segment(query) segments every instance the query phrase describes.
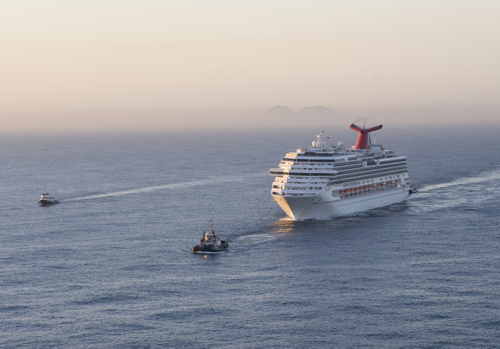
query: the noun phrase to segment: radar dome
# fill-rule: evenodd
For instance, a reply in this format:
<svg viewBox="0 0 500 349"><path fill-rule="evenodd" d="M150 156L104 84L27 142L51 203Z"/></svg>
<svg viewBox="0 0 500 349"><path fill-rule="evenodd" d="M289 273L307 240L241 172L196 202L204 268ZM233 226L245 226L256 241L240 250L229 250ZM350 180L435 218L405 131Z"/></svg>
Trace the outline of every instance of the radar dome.
<svg viewBox="0 0 500 349"><path fill-rule="evenodd" d="M344 144L341 140L339 143L338 141L338 147L340 148L344 148Z"/></svg>

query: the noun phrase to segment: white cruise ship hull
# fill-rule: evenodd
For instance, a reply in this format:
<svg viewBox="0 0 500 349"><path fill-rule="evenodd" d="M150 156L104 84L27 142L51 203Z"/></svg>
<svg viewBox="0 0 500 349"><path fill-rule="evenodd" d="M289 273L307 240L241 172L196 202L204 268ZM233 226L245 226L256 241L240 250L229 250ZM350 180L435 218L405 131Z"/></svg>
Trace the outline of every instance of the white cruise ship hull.
<svg viewBox="0 0 500 349"><path fill-rule="evenodd" d="M361 212L387 206L404 201L409 196L408 187L401 187L381 192L373 193L331 201L327 201L327 197L332 198L326 192L322 192L316 195L304 197L290 196L281 196L273 195L276 201L289 217L296 220L316 219L337 217L355 214Z"/></svg>

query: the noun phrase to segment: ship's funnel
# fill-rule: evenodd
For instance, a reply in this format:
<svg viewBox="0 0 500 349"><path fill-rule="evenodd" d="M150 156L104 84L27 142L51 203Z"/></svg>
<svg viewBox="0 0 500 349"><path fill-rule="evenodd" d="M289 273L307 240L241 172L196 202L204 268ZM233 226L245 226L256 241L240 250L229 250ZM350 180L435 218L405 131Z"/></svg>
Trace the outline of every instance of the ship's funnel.
<svg viewBox="0 0 500 349"><path fill-rule="evenodd" d="M353 123L350 127L350 128L358 132L360 132L359 133L356 145L355 144L355 149L369 149L370 145L368 134L373 131L380 130L383 126L381 125L377 126L367 129L363 126L363 128L360 127L354 124Z"/></svg>

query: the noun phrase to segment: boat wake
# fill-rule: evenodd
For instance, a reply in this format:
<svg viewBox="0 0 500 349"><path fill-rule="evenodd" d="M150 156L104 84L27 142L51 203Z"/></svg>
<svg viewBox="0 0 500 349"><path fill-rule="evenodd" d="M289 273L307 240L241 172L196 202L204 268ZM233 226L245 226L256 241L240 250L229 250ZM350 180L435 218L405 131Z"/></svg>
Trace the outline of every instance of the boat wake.
<svg viewBox="0 0 500 349"><path fill-rule="evenodd" d="M262 173L250 174L252 175L242 176L237 177L235 176L231 176L219 178L214 178L203 180L196 181L162 185L128 190L99 194L85 196L74 198L65 199L65 201L76 201L83 200L96 199L108 197L113 197L134 194L138 194L162 190L187 188L192 187L205 185L218 183L231 182L235 182L244 180L250 177L262 176Z"/></svg>
<svg viewBox="0 0 500 349"><path fill-rule="evenodd" d="M244 235L240 236L233 240L238 241L239 245L249 246L262 244L268 242L277 238L274 234L268 233L251 233L253 234Z"/></svg>
<svg viewBox="0 0 500 349"><path fill-rule="evenodd" d="M459 178L453 181L425 186L419 189L417 194L410 196L411 207L410 212L419 214L422 213L461 207L468 210L473 210L484 202L498 198L500 194L500 170L495 170L472 177Z"/></svg>
<svg viewBox="0 0 500 349"><path fill-rule="evenodd" d="M433 191L439 189L451 187L461 185L466 185L485 182L491 182L496 180L500 180L500 170L496 170L494 171L488 172L475 177L468 177L462 178L449 182L426 186L418 190L421 192L426 192Z"/></svg>

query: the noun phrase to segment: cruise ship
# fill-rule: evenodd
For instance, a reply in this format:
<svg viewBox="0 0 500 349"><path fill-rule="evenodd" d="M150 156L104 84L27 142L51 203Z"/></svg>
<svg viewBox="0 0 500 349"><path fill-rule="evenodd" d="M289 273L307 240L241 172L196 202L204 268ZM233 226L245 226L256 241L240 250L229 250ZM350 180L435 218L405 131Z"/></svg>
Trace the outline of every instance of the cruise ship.
<svg viewBox="0 0 500 349"><path fill-rule="evenodd" d="M287 153L280 163L278 168L270 168L270 175L274 176L271 193L274 199L289 217L295 220L318 219L349 215L401 202L407 198L411 190L406 157L398 155L378 144L371 144L370 132L381 129L382 125L369 128L362 127L352 124L350 128L359 133L356 145L346 149L341 141L335 147L322 129L312 143L312 147Z"/></svg>

